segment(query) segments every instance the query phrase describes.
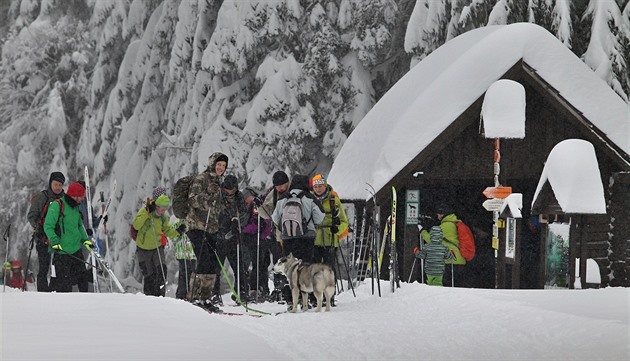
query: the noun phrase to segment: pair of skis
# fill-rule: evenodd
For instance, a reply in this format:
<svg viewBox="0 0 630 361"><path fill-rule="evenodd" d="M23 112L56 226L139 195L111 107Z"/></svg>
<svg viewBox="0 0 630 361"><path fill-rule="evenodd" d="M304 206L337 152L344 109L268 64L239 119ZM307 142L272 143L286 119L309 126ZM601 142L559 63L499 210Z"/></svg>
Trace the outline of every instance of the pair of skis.
<svg viewBox="0 0 630 361"><path fill-rule="evenodd" d="M395 292L395 289L400 287L398 268L398 260L396 240L396 221L397 195L395 187L392 187L392 200L391 215L387 220L384 230L382 241L379 248L379 243L376 235L372 237L372 241L373 245L368 244L370 254L368 259L366 273L371 270L374 276L372 269L376 268L377 280L380 275L378 274L383 261L386 243L388 239L390 243L390 255L389 266L391 293ZM375 215L374 229L377 233L379 228L378 221L378 209L376 201L376 193L373 187L368 184L369 187L368 192L372 195L372 199L374 203ZM364 208L361 237L365 238L363 235L365 230L366 218L366 211ZM374 249L378 255L378 260L375 262L372 261L377 259L377 255L373 253ZM358 259L362 258L359 250L359 255ZM368 230L368 239L371 232ZM354 266L359 266L356 262ZM378 266L374 267L374 263ZM380 296L380 287L379 294Z"/></svg>
<svg viewBox="0 0 630 361"><path fill-rule="evenodd" d="M117 184L115 179L112 185L112 189L106 203L102 191L100 195L101 207L101 215L98 229L94 231L90 237L90 241L95 245L95 249L89 249L90 254L89 258L89 262L92 267L93 285L95 294L101 292L99 283L97 270L99 265L107 271L110 281L110 291L113 291L113 283L121 293L125 292L124 288L111 269L108 262L102 259L99 242L94 239L96 235L100 234L102 228L105 233L105 245L110 263L111 261L111 251L109 247L108 236L105 219L108 213L112 198L115 193ZM88 227L93 230L92 200L91 195L90 180L88 167L86 165L84 175L84 179L86 186L87 218Z"/></svg>

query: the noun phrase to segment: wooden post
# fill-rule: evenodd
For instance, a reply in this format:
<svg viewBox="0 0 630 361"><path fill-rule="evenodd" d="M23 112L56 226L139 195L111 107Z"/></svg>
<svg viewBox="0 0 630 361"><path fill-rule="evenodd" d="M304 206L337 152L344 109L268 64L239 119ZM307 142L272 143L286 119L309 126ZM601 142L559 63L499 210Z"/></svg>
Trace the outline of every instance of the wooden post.
<svg viewBox="0 0 630 361"><path fill-rule="evenodd" d="M568 289L574 289L575 277L576 277L575 272L576 258L578 253L577 250L577 244L579 240L579 235L577 226L580 221L579 216L575 216L575 222L571 222L569 240L569 280Z"/></svg>
<svg viewBox="0 0 630 361"><path fill-rule="evenodd" d="M579 226L580 232L580 278L582 290L586 288L587 262L588 256L588 225L585 216L579 216L580 222Z"/></svg>

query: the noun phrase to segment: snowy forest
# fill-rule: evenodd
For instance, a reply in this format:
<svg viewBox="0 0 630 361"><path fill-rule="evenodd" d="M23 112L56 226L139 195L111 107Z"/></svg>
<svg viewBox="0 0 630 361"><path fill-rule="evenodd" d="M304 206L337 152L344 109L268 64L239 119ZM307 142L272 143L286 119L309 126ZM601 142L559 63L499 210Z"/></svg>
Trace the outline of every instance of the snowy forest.
<svg viewBox="0 0 630 361"><path fill-rule="evenodd" d="M114 179L117 183L109 215L110 248L114 271L129 288L142 288L128 231L131 220L153 188L160 185L170 189L178 178L204 170L210 153L221 150L230 157L228 173L235 174L242 183L261 190L270 186L272 172L283 169L289 174L327 173L346 138L381 96L412 67L448 40L474 28L519 22L537 23L549 31L590 67L624 100L630 103L630 0L158 0L0 0L0 184L0 227L12 226L10 258L26 260L31 230L25 216L32 196L46 187L50 171L62 171L70 181L82 180L85 165L90 169L93 194L109 196Z"/></svg>

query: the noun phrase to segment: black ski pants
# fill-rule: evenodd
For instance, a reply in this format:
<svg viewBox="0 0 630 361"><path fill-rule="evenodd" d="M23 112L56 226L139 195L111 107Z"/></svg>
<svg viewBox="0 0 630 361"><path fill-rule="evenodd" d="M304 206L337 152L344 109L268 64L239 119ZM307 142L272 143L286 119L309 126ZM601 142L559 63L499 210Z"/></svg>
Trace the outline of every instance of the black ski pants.
<svg viewBox="0 0 630 361"><path fill-rule="evenodd" d="M269 292L268 281L268 268L270 263L269 252L269 245L270 241L261 239L260 242L255 235L244 235L243 241L241 244L245 251L244 253L248 254L251 261L252 268L249 277L250 289L255 290L258 284L260 291L267 293ZM246 263L245 268L250 264Z"/></svg>
<svg viewBox="0 0 630 361"><path fill-rule="evenodd" d="M227 240L221 240L218 242L217 253L221 262L225 262L226 257L229 262L235 277L235 284L233 285L236 291L237 283L240 283L239 295L247 294L249 290L249 285L247 272L248 266L251 261L251 255L247 246L241 240L239 247L237 247L237 237L232 238ZM220 282L215 282L214 291L220 295ZM220 267L217 263L217 273L219 276L217 280L224 278ZM237 265L240 265L240 281L236 280L237 272ZM238 250L240 254L237 253Z"/></svg>
<svg viewBox="0 0 630 361"><path fill-rule="evenodd" d="M197 263L195 273L200 274L216 274L217 263L215 253L217 242L217 234L210 234L202 230L190 230L187 234L192 244L195 255L197 259Z"/></svg>
<svg viewBox="0 0 630 361"><path fill-rule="evenodd" d="M176 293L176 299L185 299L188 291L189 282L192 273L195 269L196 265L196 260L179 259L178 261L179 265L178 282Z"/></svg>
<svg viewBox="0 0 630 361"><path fill-rule="evenodd" d="M143 277L143 292L145 295L156 296L165 296L167 268L165 262L165 256L164 247L160 247L153 250L145 250L138 248L136 250L136 254Z"/></svg>
<svg viewBox="0 0 630 361"><path fill-rule="evenodd" d="M48 276L49 268L50 270L51 255L48 251L48 245L40 240L36 240L36 249L38 257L37 289L38 292L50 292L51 290L49 285Z"/></svg>
<svg viewBox="0 0 630 361"><path fill-rule="evenodd" d="M71 255L55 253L52 256L52 265L54 266L55 274L54 281L51 277L51 291L62 292L72 292L72 288L74 284L78 284L80 279L85 275L85 264L82 251L80 250Z"/></svg>

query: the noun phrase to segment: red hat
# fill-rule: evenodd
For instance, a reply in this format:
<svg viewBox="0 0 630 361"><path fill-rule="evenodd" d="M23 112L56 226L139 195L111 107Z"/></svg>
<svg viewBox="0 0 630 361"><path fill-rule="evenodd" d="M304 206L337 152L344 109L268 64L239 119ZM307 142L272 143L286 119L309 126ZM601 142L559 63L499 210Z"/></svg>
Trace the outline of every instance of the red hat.
<svg viewBox="0 0 630 361"><path fill-rule="evenodd" d="M21 268L21 262L17 260L11 262L11 267L14 268Z"/></svg>
<svg viewBox="0 0 630 361"><path fill-rule="evenodd" d="M84 197L86 192L84 187L79 183L77 182L73 182L75 183L70 184L66 192L67 195L73 197Z"/></svg>

